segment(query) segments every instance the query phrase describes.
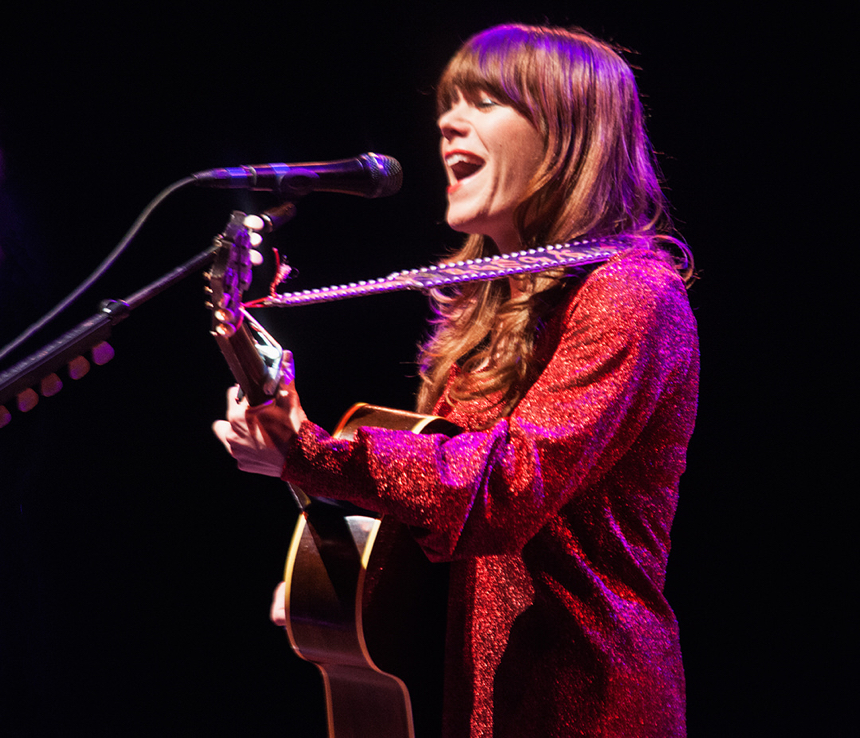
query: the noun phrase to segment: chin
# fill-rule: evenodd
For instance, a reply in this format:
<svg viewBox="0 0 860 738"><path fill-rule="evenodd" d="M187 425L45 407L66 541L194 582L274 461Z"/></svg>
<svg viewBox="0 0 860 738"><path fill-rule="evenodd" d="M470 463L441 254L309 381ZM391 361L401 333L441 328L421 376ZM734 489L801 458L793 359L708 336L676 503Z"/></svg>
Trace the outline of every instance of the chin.
<svg viewBox="0 0 860 738"><path fill-rule="evenodd" d="M470 229L467 224L461 223L454 221L448 220L447 223L451 229L460 233L468 234L472 234L475 232L474 229Z"/></svg>
<svg viewBox="0 0 860 738"><path fill-rule="evenodd" d="M448 225L455 231L472 235L477 234L482 234L486 235L480 223L479 219L467 215L459 216L449 210L446 219Z"/></svg>

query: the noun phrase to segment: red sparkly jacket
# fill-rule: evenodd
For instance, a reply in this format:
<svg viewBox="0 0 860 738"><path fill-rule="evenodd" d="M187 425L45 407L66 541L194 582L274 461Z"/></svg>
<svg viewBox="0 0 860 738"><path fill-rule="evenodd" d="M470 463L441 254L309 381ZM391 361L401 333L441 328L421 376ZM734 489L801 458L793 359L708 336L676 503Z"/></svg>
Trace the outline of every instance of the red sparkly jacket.
<svg viewBox="0 0 860 738"><path fill-rule="evenodd" d="M538 346L547 366L510 416L499 419L489 430L474 431L492 410L470 403L452 408L442 403L436 411L468 430L454 438L361 428L354 442L336 441L311 423L305 423L288 450L284 478L323 496L347 500L392 516L425 532L418 540L431 559L452 561L449 609L445 738L518 738L584 736L591 738L675 738L685 735L684 679L676 618L662 594L679 482L695 418L698 380L698 347L695 323L682 282L671 266L651 251L635 250L618 255L589 275L548 321Z"/></svg>

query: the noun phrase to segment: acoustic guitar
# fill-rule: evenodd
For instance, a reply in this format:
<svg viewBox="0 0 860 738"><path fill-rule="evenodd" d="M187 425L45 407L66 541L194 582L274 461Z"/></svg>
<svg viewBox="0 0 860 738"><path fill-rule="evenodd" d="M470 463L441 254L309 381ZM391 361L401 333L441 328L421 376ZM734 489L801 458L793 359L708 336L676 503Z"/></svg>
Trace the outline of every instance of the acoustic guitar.
<svg viewBox="0 0 860 738"><path fill-rule="evenodd" d="M329 738L427 738L441 733L442 679L447 588L447 566L429 562L406 527L394 520L345 504L313 497L292 488L301 509L285 568L287 636L296 655L315 664L324 680ZM249 404L261 404L274 395L282 375L292 378L291 358L241 306L242 294L251 282L251 244L244 213L234 211L224 233L215 239L216 255L209 273L214 335ZM358 427L372 426L423 433L456 434L460 429L443 419L358 403L345 414L334 436L350 439Z"/></svg>

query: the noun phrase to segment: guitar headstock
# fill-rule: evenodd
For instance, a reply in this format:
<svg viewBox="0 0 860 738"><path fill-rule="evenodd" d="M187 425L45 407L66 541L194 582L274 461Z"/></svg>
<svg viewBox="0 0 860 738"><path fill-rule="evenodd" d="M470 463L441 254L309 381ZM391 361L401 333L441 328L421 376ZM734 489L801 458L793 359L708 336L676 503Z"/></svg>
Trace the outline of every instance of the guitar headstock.
<svg viewBox="0 0 860 738"><path fill-rule="evenodd" d="M249 219L244 213L234 210L223 234L215 238L216 253L211 268L207 273L212 313L212 331L242 391L252 406L261 404L276 394L282 375L292 379L291 354L283 350L261 325L242 308L242 297L252 280L254 246L259 242L246 224Z"/></svg>
<svg viewBox="0 0 860 738"><path fill-rule="evenodd" d="M243 322L242 296L251 284L253 267L252 255L251 233L245 225L246 215L239 211L234 211L223 233L216 238L215 243L218 247L211 269L207 274L211 293L212 317L212 331L214 335L230 339Z"/></svg>

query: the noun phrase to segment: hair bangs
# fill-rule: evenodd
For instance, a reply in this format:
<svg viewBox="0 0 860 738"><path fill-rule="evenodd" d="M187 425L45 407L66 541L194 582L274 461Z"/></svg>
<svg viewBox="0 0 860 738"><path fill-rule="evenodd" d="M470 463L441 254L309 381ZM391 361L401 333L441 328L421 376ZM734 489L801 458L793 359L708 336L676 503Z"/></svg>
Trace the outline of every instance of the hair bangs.
<svg viewBox="0 0 860 738"><path fill-rule="evenodd" d="M488 93L502 103L510 105L529 118L533 119L533 112L528 104L527 82L522 71L532 66L525 62L524 57L531 56L527 35L520 26L501 26L479 34L468 41L451 60L442 75L437 87L437 113L440 115L450 108L461 93L469 102L476 102L480 92Z"/></svg>

